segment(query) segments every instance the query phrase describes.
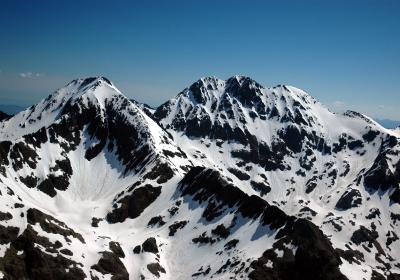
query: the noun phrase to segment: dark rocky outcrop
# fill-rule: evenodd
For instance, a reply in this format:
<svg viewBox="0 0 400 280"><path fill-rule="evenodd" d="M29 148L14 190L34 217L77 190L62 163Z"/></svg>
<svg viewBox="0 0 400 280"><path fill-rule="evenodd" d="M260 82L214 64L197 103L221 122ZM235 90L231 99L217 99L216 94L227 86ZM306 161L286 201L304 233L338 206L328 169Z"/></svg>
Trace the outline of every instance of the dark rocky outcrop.
<svg viewBox="0 0 400 280"><path fill-rule="evenodd" d="M157 216L153 217L149 220L148 225L149 226L154 226L156 225L161 226L165 224L165 221L163 220L163 216Z"/></svg>
<svg viewBox="0 0 400 280"><path fill-rule="evenodd" d="M25 177L21 177L19 178L21 182L25 184L28 188L35 188L37 186L37 182L40 180L38 178L32 175L29 175Z"/></svg>
<svg viewBox="0 0 400 280"><path fill-rule="evenodd" d="M158 248L156 239L154 237L150 237L143 242L142 246L142 250L145 252L147 252L157 254L158 252Z"/></svg>
<svg viewBox="0 0 400 280"><path fill-rule="evenodd" d="M219 224L216 228L212 229L211 233L221 238L225 239L229 236L230 232L228 228L226 228L223 224Z"/></svg>
<svg viewBox="0 0 400 280"><path fill-rule="evenodd" d="M109 247L112 252L117 256L120 258L125 258L125 255L119 243L114 241L110 241L112 242L109 242Z"/></svg>
<svg viewBox="0 0 400 280"><path fill-rule="evenodd" d="M153 187L150 185L145 185L145 186L135 189L131 194L124 197L117 202L119 204L115 204L112 212L108 213L106 218L109 223L113 223L122 222L129 218L133 219L137 217L153 202L154 202L161 192L161 187Z"/></svg>
<svg viewBox="0 0 400 280"><path fill-rule="evenodd" d="M336 205L336 208L340 210L347 210L351 208L357 207L362 204L362 199L360 191L356 189L347 189L343 194L338 201Z"/></svg>
<svg viewBox="0 0 400 280"><path fill-rule="evenodd" d="M43 126L42 128L35 132L24 136L23 137L26 143L33 145L36 148L40 148L40 146L48 141L47 132L45 128Z"/></svg>
<svg viewBox="0 0 400 280"><path fill-rule="evenodd" d="M169 226L169 236L174 236L176 232L180 229L184 228L187 225L188 221L178 221L173 224Z"/></svg>
<svg viewBox="0 0 400 280"><path fill-rule="evenodd" d="M340 257L344 259L351 264L355 263L360 265L361 263L365 261L363 253L357 250L349 249L344 250L340 249L336 249L336 251L340 256Z"/></svg>
<svg viewBox="0 0 400 280"><path fill-rule="evenodd" d="M141 246L139 245L138 245L134 247L133 252L135 254L140 254L141 250Z"/></svg>
<svg viewBox="0 0 400 280"><path fill-rule="evenodd" d="M293 222L290 222L282 229L277 234L278 241L274 244L272 249L266 250L259 259L251 263L252 270L249 275L250 279L264 280L275 279L273 280L312 279L329 280L348 279L339 271L339 266L341 262L339 254L333 248L329 241L317 227L308 221L299 219ZM292 249L288 249L284 244L291 244L296 247L295 254ZM275 251L278 249L284 252L282 257L278 257ZM265 264L272 262L272 267Z"/></svg>
<svg viewBox="0 0 400 280"><path fill-rule="evenodd" d="M390 197L393 203L400 203L400 161L393 165L393 169L389 166L390 162L388 156L391 152L390 143L387 141L382 144L381 150L370 169L365 172L364 179L364 185L368 191L373 192L379 190L385 192L392 189L392 193Z"/></svg>
<svg viewBox="0 0 400 280"><path fill-rule="evenodd" d="M10 157L12 164L13 170L17 171L23 168L23 164L27 164L30 168L35 169L38 159L38 155L35 150L23 142L16 142L12 147L10 151Z"/></svg>
<svg viewBox="0 0 400 280"><path fill-rule="evenodd" d="M256 196L249 196L239 189L231 184L228 184L221 176L219 172L211 169L207 169L203 167L193 167L185 176L180 183L180 189L182 196L190 195L192 199L201 203L207 202L207 205L203 213L203 217L207 220L210 221L222 214L226 208L237 207L237 212L242 214L245 217L254 218L260 216L267 204L264 200Z"/></svg>
<svg viewBox="0 0 400 280"><path fill-rule="evenodd" d="M6 172L5 166L9 164L8 154L9 154L12 144L10 141L3 141L1 142L0 143L0 174L3 174L1 175L6 176Z"/></svg>
<svg viewBox="0 0 400 280"><path fill-rule="evenodd" d="M363 139L369 143L370 142L374 141L375 139L380 133L379 131L371 130L370 130L362 136Z"/></svg>
<svg viewBox="0 0 400 280"><path fill-rule="evenodd" d="M157 179L157 181L155 181L159 184L162 184L166 182L173 177L174 173L170 166L166 163L159 163L148 173L145 174L144 179L149 179L153 180Z"/></svg>
<svg viewBox="0 0 400 280"><path fill-rule="evenodd" d="M234 175L240 180L249 180L250 178L250 176L248 174L241 171L237 169L233 168L228 168L228 171Z"/></svg>
<svg viewBox="0 0 400 280"><path fill-rule="evenodd" d="M15 240L18 235L19 231L19 228L11 226L4 226L0 224L0 244L2 245L7 244L14 240Z"/></svg>
<svg viewBox="0 0 400 280"><path fill-rule="evenodd" d="M268 185L264 183L260 182L250 181L250 184L255 191L259 192L261 196L267 195L271 190L271 187Z"/></svg>
<svg viewBox="0 0 400 280"><path fill-rule="evenodd" d="M64 223L34 208L30 208L27 212L27 222L32 225L38 224L44 231L49 233L62 235L66 241L70 242L70 238L74 238L78 239L81 243L85 243L85 242L81 234L77 233L72 229L70 228Z"/></svg>
<svg viewBox="0 0 400 280"><path fill-rule="evenodd" d="M160 273L161 273L165 274L166 272L164 268L158 263L151 263L147 265L147 269L153 274L159 278L161 276Z"/></svg>
<svg viewBox="0 0 400 280"><path fill-rule="evenodd" d="M299 153L302 149L303 141L306 135L304 131L305 130L300 130L300 129L293 125L289 125L285 130L280 130L278 133L279 135L285 143L288 148L295 153Z"/></svg>
<svg viewBox="0 0 400 280"><path fill-rule="evenodd" d="M92 219L91 226L94 227L98 227L99 222L100 222L104 219L100 218L93 217Z"/></svg>
<svg viewBox="0 0 400 280"><path fill-rule="evenodd" d="M231 240L224 245L225 250L231 250L231 249L236 247L239 242L239 240L237 239L233 239Z"/></svg>
<svg viewBox="0 0 400 280"><path fill-rule="evenodd" d="M0 221L4 221L11 220L13 218L12 214L8 212L4 212L0 211Z"/></svg>
<svg viewBox="0 0 400 280"><path fill-rule="evenodd" d="M52 279L60 279L64 280L71 279L85 279L86 276L81 268L82 264L73 261L65 257L57 251L63 246L57 241L54 243L50 242L48 238L41 236L33 229L31 225L28 225L24 232L18 236L14 236L9 248L5 253L4 257L0 259L0 269L4 274L5 279L15 280L20 279L31 279L35 280ZM45 252L54 253L54 256ZM44 248L45 253L41 248Z"/></svg>
<svg viewBox="0 0 400 280"><path fill-rule="evenodd" d="M249 150L247 149L238 149L231 152L232 157L240 159L245 162L249 162L257 164L263 168L267 171L280 170L287 170L291 168L284 163L284 157L289 154L289 151L285 144L282 140L276 140L272 142L270 146L263 142L259 142L255 136L250 134L251 133L246 132L246 136L248 139Z"/></svg>
<svg viewBox="0 0 400 280"><path fill-rule="evenodd" d="M57 190L65 191L69 186L69 177L64 173L63 175L57 176L53 174L49 174L46 179L43 180L37 187L39 190L43 192L52 197L54 197L57 193L56 189Z"/></svg>
<svg viewBox="0 0 400 280"><path fill-rule="evenodd" d="M112 274L111 279L114 280L127 280L129 279L129 275L125 267L119 258L116 254L112 252L104 251L105 252L101 252L101 257L97 264L93 265L91 268L101 273L102 274Z"/></svg>
<svg viewBox="0 0 400 280"><path fill-rule="evenodd" d="M357 245L359 245L364 242L372 243L378 238L378 234L376 231L372 231L368 229L363 226L360 226L360 228L358 230L354 231L351 237L351 241L355 243Z"/></svg>

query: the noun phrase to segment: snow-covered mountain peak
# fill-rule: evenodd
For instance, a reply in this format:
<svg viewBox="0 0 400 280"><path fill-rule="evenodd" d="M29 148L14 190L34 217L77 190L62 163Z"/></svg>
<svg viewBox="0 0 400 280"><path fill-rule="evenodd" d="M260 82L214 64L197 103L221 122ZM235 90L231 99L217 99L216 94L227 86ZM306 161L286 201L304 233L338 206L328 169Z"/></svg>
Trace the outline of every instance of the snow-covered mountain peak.
<svg viewBox="0 0 400 280"><path fill-rule="evenodd" d="M166 128L172 127L177 131L184 131L190 136L235 140L242 144L244 138L248 138L248 134L256 135L262 126L265 131L265 126L276 125L276 123L300 125L311 127L315 125L319 125L320 113L326 115L333 115L329 111L305 92L294 87L282 85L270 88L266 88L251 78L243 76L234 76L224 81L214 77L202 78L184 90L175 97L158 107L153 116Z"/></svg>
<svg viewBox="0 0 400 280"><path fill-rule="evenodd" d="M114 86L114 85L111 80L103 76L93 76L95 77L91 77L79 78L74 80L69 83L68 85L73 84L78 84L82 87L88 86L92 85L96 83L105 83L109 85L110 86Z"/></svg>
<svg viewBox="0 0 400 280"><path fill-rule="evenodd" d="M250 77L240 75L236 75L231 77L226 80L226 90L232 92L238 91L239 90L244 87L255 88L261 89L264 88L264 87Z"/></svg>
<svg viewBox="0 0 400 280"><path fill-rule="evenodd" d="M382 238L380 242L389 248L392 241L385 240L394 228L398 228L400 193L400 160L400 142L398 130L387 130L365 115L351 111L341 114L335 114L304 91L293 86L279 85L269 88L263 87L249 77L235 76L225 81L221 81L219 87L205 86L199 82L198 87L189 87L176 97L161 105L154 113L154 117L171 134L195 165L214 166L231 181L247 194L259 195L272 204L278 206L287 213L310 219L331 236L334 243L343 245L339 239L348 232L352 233L346 238L358 246L364 241L359 241L357 235L376 231L376 224L380 223L380 231L374 236ZM390 213L386 218L372 220L379 216L365 214L376 210L377 213ZM397 259L390 255L383 263L394 265L390 259ZM377 265L373 258L369 265ZM371 254L365 249L365 256Z"/></svg>
<svg viewBox="0 0 400 280"><path fill-rule="evenodd" d="M207 161L225 168L241 180L245 178L252 178L256 169L260 169L260 179L263 172L287 171L289 183L292 175L291 170L295 169L296 177L307 182L319 181L330 188L332 184L338 184L340 191L344 188L339 180L331 179L341 173L343 177L348 175L350 166L361 166L360 161L371 160L366 168L355 171L351 180L355 177L371 168L372 162L386 149L391 149L397 145L396 132L386 130L368 117L356 112L349 111L343 114L334 114L304 91L293 86L281 85L269 88L263 87L249 77L235 76L223 82L219 88L209 89L202 87L190 87L174 98L157 108L153 117L180 142L180 146L187 147L186 151L193 150L194 160L198 160L199 150L203 155L200 160L205 165ZM249 173L247 177L244 171L237 172L232 166L242 167L251 162L257 166L247 166ZM327 179L324 169L319 166L326 166L335 168ZM199 102L190 96L203 97ZM199 88L201 94L194 95ZM382 166L393 165L382 162ZM391 200L396 200L396 196L391 196ZM277 191L278 197L281 191ZM328 158L331 162L327 163Z"/></svg>
<svg viewBox="0 0 400 280"><path fill-rule="evenodd" d="M94 103L98 103L102 106L104 106L107 99L109 100L115 98L123 98L127 99L114 85L110 80L104 77L90 77L86 78L78 79L72 81L66 86L58 90L53 94L48 97L48 99L59 99L61 98L63 102L76 102L76 100L83 100Z"/></svg>
<svg viewBox="0 0 400 280"><path fill-rule="evenodd" d="M242 106L250 108L254 107L265 106L269 103L273 105L278 105L283 102L282 106L286 106L286 101L290 103L298 103L313 104L317 101L303 90L290 86L284 85L280 85L270 88L266 88L256 81L246 76L236 75L224 80L220 79L214 76L210 76L201 78L185 89L174 98L166 103L179 104L180 107L200 106L207 108L213 111L219 102L228 103L238 103Z"/></svg>
<svg viewBox="0 0 400 280"><path fill-rule="evenodd" d="M169 157L184 158L184 154L173 142L168 133L164 130L140 108L125 96L107 79L103 77L96 77L74 80L31 107L7 120L0 122L0 143L9 143L14 142L23 147L20 152L16 146L12 159L16 162L24 162L24 157L32 156L34 163L22 164L13 166L13 177L21 177L23 182L26 178L32 181L30 187L37 188L50 196L54 196L58 193L54 189L65 191L66 187L59 188L59 184L66 186L70 185L67 196L82 200L98 198L107 194L111 191L120 191L121 185L117 185L111 190L100 187L110 180L115 180L133 175L142 176L150 172L155 164L173 174L172 167L179 173L181 169L169 161ZM67 175L61 178L59 172L47 166L57 165L57 161L71 161L72 158L76 158L65 171ZM95 174L98 167L110 168L113 172L101 174ZM180 163L183 167L188 164L183 158ZM62 182L53 182L54 178ZM92 166L95 173L91 175Z"/></svg>
<svg viewBox="0 0 400 280"><path fill-rule="evenodd" d="M168 157L163 151L170 151L174 156L182 154L167 133L160 127L139 107L119 91L106 77L91 77L93 78L77 79L69 83L64 87L59 89L38 103L11 118L0 123L0 141L20 141L28 136L37 139L42 136L41 141L59 145L66 152L82 149L87 160L91 160L99 155L111 158L120 165L123 170L135 173L147 163L157 160L166 161Z"/></svg>
<svg viewBox="0 0 400 280"><path fill-rule="evenodd" d="M225 82L225 81L215 76L206 76L199 79L199 80L192 84L196 84L197 82L201 83L206 86L209 85L215 86L213 87L216 88L216 85L220 85L220 86L224 84Z"/></svg>
<svg viewBox="0 0 400 280"><path fill-rule="evenodd" d="M38 103L17 114L13 117L1 124L1 130L0 139L16 139L26 134L34 132L43 127L47 127L61 118L66 116L74 109L75 114L81 114L89 109L95 110L99 109L101 115L108 103L115 107L122 106L126 108L129 101L114 85L111 81L104 77L91 77L73 80L64 87L57 90ZM129 104L132 109L136 111L137 107L133 104Z"/></svg>
<svg viewBox="0 0 400 280"><path fill-rule="evenodd" d="M156 109L128 99L106 78L98 77L75 80L24 112L0 122L0 268L0 279L172 279L287 279L394 280L400 274L400 222L400 133L385 129L366 116L355 112L334 114L302 90L285 84L267 88L246 76L235 76L226 80L210 77L202 78Z"/></svg>
<svg viewBox="0 0 400 280"><path fill-rule="evenodd" d="M206 101L214 98L220 94L223 90L225 86L225 81L217 78L217 77L212 76L210 77L205 77L201 78L195 82L190 86L182 91L177 97L181 97L189 100L195 104L201 104L205 105Z"/></svg>

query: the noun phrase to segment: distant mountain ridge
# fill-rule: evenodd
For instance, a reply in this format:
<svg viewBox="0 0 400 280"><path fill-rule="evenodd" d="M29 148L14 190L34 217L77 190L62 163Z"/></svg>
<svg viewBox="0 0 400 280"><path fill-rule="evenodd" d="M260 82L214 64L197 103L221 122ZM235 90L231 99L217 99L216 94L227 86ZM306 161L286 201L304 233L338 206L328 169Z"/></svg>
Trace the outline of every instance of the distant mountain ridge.
<svg viewBox="0 0 400 280"><path fill-rule="evenodd" d="M9 115L13 115L22 111L26 108L18 105L4 105L0 104L0 110ZM390 129L392 129L400 126L400 121L398 120L384 119L378 118L374 118L375 122L376 121L384 127ZM132 99L130 100L139 106L141 106L144 111L153 113L155 109L152 107L144 103L137 102L136 100Z"/></svg>
<svg viewBox="0 0 400 280"><path fill-rule="evenodd" d="M25 109L24 107L16 105L4 105L0 104L0 110L9 115L13 115L22 111Z"/></svg>
<svg viewBox="0 0 400 280"><path fill-rule="evenodd" d="M399 127L400 127L400 121L393 120L387 119L375 119L376 121L384 127L389 129L393 129Z"/></svg>
<svg viewBox="0 0 400 280"><path fill-rule="evenodd" d="M0 112L0 122L7 119L11 117L11 116L1 111Z"/></svg>

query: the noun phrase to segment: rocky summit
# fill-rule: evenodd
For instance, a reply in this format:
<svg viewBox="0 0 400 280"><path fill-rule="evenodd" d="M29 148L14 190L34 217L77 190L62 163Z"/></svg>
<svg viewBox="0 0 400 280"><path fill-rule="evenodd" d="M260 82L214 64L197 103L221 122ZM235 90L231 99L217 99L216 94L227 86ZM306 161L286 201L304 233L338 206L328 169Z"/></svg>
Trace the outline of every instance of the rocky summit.
<svg viewBox="0 0 400 280"><path fill-rule="evenodd" d="M232 279L300 280L305 279L394 280L400 278L400 131L386 129L365 115L350 111L343 114L333 113L307 93L295 87L284 85L267 88L248 77L235 76L225 80L210 76L200 79L156 109L128 98L106 77L94 77L74 80L38 103L13 116L0 114L0 279Z"/></svg>

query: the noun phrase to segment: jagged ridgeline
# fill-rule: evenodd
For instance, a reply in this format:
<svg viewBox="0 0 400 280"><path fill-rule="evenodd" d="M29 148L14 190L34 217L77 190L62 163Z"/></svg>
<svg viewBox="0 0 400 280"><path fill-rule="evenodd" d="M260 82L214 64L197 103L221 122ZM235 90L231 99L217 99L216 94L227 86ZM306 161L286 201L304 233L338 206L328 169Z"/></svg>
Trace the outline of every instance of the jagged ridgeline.
<svg viewBox="0 0 400 280"><path fill-rule="evenodd" d="M294 87L282 85L267 89L248 77L235 76L226 80L210 77L202 78L156 109L126 98L108 78L98 77L75 80L24 111L12 116L0 114L0 279L272 279L276 280L303 279L400 279L400 135L398 130L385 129L367 116L351 111L341 114L333 113L305 92Z"/></svg>

